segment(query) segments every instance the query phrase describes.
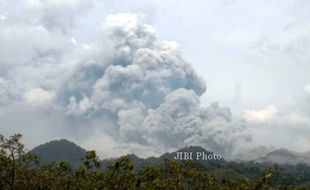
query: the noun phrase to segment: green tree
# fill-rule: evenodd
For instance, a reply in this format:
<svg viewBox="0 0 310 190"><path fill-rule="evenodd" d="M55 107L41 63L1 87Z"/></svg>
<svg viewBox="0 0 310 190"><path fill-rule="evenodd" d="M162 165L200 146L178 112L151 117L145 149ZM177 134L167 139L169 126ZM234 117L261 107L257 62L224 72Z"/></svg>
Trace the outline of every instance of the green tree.
<svg viewBox="0 0 310 190"><path fill-rule="evenodd" d="M0 135L0 183L3 189L8 189L12 190L17 189L18 183L27 183L24 185L30 185L31 172L34 172L31 168L36 166L38 162L38 158L36 156L26 153L24 146L21 142L22 135L16 134L8 138L4 138L4 136Z"/></svg>
<svg viewBox="0 0 310 190"><path fill-rule="evenodd" d="M84 160L83 165L78 168L75 172L74 179L74 187L76 187L72 189L90 190L93 189L104 189L105 184L104 183L104 179L105 175L100 166L100 161L95 151L88 151L85 156Z"/></svg>
<svg viewBox="0 0 310 190"><path fill-rule="evenodd" d="M131 161L128 156L121 156L116 162L109 165L106 173L105 184L107 185L106 188L110 190L132 190L136 189L137 183L136 176L133 172L134 166L133 168L133 164Z"/></svg>

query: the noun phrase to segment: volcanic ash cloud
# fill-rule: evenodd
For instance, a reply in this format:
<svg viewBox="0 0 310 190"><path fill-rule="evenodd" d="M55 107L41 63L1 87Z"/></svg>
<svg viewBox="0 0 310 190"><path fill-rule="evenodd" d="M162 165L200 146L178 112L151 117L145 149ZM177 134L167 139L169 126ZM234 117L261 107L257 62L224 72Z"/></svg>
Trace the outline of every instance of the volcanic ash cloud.
<svg viewBox="0 0 310 190"><path fill-rule="evenodd" d="M78 62L74 70L63 86L58 94L68 116L82 118L95 119L108 115L114 126L108 129L115 138L120 139L127 144L136 144L163 150L194 144L201 145L211 150L225 154L231 153L236 146L250 140L250 136L246 132L244 123L232 120L230 110L214 104L204 109L200 104L200 97L206 90L206 84L183 58L175 42L159 41L154 28L144 23L142 17L131 14L109 15L103 25L104 42L95 44L91 60L82 57ZM104 128L106 124L102 123L100 127Z"/></svg>

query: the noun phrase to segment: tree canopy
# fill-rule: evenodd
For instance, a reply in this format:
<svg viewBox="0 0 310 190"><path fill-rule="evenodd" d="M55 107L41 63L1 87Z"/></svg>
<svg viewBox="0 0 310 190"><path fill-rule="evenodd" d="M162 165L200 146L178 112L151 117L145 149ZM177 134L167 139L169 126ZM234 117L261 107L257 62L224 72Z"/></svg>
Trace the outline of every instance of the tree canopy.
<svg viewBox="0 0 310 190"><path fill-rule="evenodd" d="M271 189L288 190L306 190L310 187L292 186L284 184L274 183L277 175L282 175L278 173L277 168L267 168L259 175L252 178L251 177L241 176L237 178L232 178L226 177L222 178L218 178L214 171L207 171L202 169L200 165L193 161L189 161L179 162L171 160L167 160L159 165L154 165L148 164L143 166L138 171L134 170L134 165L129 156L123 156L114 161L110 162L107 168L103 169L100 161L95 151L87 151L79 167L74 167L64 161L40 164L39 157L26 151L21 141L22 135L17 134L7 138L0 134L0 189L3 190L192 190L255 190L267 190Z"/></svg>

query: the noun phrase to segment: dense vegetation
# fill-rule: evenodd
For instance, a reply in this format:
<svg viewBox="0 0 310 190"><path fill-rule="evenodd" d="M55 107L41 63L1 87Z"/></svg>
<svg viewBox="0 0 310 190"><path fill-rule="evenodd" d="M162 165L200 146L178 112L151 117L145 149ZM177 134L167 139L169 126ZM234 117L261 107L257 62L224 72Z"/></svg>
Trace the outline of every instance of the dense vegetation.
<svg viewBox="0 0 310 190"><path fill-rule="evenodd" d="M304 182L308 181L310 168L306 166L292 166L287 170L280 167L267 168L259 167L253 167L247 164L221 162L220 166L223 168L214 167L211 169L202 165L198 162L190 161L177 162L165 158L163 163L155 164L143 164L136 170L130 156L123 156L116 160L110 162L108 166L103 170L102 163L96 155L95 151L87 151L80 166L74 167L64 161L40 164L38 156L26 152L24 146L21 142L21 135L18 134L7 138L0 135L0 189L3 190L67 190L129 190L184 190L188 189L203 190L260 190L268 189L291 190L308 190L310 186L306 187ZM230 169L232 175L229 177L227 170ZM282 175L286 176L285 180L278 177ZM287 172L285 175L280 172ZM302 188L300 184L305 185Z"/></svg>

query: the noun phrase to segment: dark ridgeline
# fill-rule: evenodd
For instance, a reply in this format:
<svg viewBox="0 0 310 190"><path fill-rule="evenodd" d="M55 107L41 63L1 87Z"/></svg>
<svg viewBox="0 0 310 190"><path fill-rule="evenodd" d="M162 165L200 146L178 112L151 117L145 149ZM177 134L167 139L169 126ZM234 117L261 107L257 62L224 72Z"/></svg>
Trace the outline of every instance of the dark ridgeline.
<svg viewBox="0 0 310 190"><path fill-rule="evenodd" d="M276 167L279 174L271 181L275 184L284 184L289 185L292 183L305 185L309 183L310 179L310 166L308 165L295 162L299 156L287 150L280 149L271 152L262 157L252 161L227 161L223 159L217 160L195 160L195 156L192 157L195 163L201 171L209 171L213 173L215 177L221 180L226 179L237 179L241 177L246 177L253 179L263 173L266 168ZM83 163L82 158L86 155L86 150L67 140L60 140L58 141L52 141L39 146L33 149L31 152L37 155L41 158L42 163L66 161L67 162L74 167L77 167ZM213 154L212 152L208 151L201 147L197 146L188 146L174 152L166 153L158 157L141 158L134 154L128 154L127 156L133 164L133 171L138 172L146 165L160 166L162 164L168 161L174 161L184 165L188 162L184 160L175 160L174 158L177 152L193 152L194 156L198 152L204 152L208 154ZM109 164L115 163L118 159L104 159L100 161L102 168L105 172L108 168ZM275 165L276 160L274 158L280 159L278 158L282 156L283 157L280 161L294 158L294 164L287 164L286 162ZM302 155L300 158L305 159Z"/></svg>
<svg viewBox="0 0 310 190"><path fill-rule="evenodd" d="M74 143L70 141L63 139L59 140L54 140L44 144L38 146L31 150L30 153L37 155L40 157L40 161L43 165L49 162L57 162L64 161L70 164L71 166L76 167L80 166L83 163L82 160L86 153L86 150L78 146Z"/></svg>
<svg viewBox="0 0 310 190"><path fill-rule="evenodd" d="M177 152L191 152L194 156L197 153L214 154L198 146L189 146L181 149L176 152L167 153L157 157L141 158L133 154L130 154L116 159L100 160L94 151L87 151L71 142L66 140L51 141L35 148L31 152L26 152L22 143L20 142L21 136L19 134L6 138L0 135L0 190L44 190L64 189L69 190L92 190L96 189L109 190L157 190L165 189L169 190L182 189L191 189L204 190L208 189L221 190L239 189L242 190L267 190L271 189L282 190L310 190L310 166L305 164L289 165L285 164L277 165L270 163L261 163L253 161L227 161L223 159L215 160L174 160ZM267 154L265 158L272 156L272 158L282 156L295 157L294 153L285 150L279 150ZM309 154L305 153L300 156L305 157Z"/></svg>

